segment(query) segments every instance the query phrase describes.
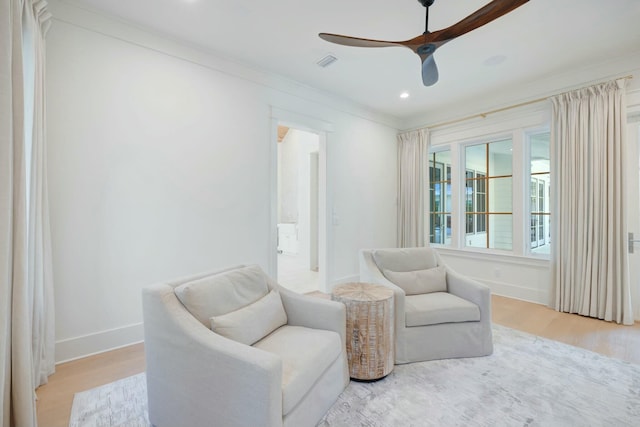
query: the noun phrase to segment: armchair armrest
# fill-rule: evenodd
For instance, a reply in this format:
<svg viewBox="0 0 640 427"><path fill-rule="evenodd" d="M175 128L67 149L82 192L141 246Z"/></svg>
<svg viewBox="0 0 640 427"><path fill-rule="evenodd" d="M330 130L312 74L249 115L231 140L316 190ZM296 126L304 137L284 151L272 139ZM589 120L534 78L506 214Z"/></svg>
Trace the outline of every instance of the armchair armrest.
<svg viewBox="0 0 640 427"><path fill-rule="evenodd" d="M475 280L447 268L447 281L448 291L453 294L476 304L480 309L481 315L481 319L485 319L486 316L490 316L491 312L491 293L490 288Z"/></svg>
<svg viewBox="0 0 640 427"><path fill-rule="evenodd" d="M343 304L333 301L310 296L302 295L282 287L278 285L278 290L281 296L282 300L287 316L289 325L328 330L337 332L340 336L343 343L346 343L346 310Z"/></svg>

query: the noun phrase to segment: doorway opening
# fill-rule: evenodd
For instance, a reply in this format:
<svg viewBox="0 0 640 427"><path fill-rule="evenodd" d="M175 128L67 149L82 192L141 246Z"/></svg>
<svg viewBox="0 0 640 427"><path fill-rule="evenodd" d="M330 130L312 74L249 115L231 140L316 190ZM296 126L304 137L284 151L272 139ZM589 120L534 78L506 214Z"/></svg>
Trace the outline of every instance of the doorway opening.
<svg viewBox="0 0 640 427"><path fill-rule="evenodd" d="M317 133L278 124L277 163L277 280L279 284L300 293L305 293L325 288L320 282L320 195L320 137Z"/></svg>

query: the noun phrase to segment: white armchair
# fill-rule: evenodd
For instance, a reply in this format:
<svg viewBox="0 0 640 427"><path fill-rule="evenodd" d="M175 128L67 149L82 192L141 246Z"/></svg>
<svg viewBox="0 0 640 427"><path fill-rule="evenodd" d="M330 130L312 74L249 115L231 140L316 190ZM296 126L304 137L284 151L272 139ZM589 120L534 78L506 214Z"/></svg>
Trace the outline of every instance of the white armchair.
<svg viewBox="0 0 640 427"><path fill-rule="evenodd" d="M457 273L444 265L436 251L430 248L388 249L362 250L360 254L360 281L378 283L394 290L396 353L396 364L438 359L483 356L493 353L491 322L491 300L490 289L476 281Z"/></svg>
<svg viewBox="0 0 640 427"><path fill-rule="evenodd" d="M283 288L266 276L258 266L240 266L228 270L198 275L151 286L143 289L143 307L149 415L150 422L157 427L190 426L249 427L314 427L349 382L345 342L345 306L333 301L300 295Z"/></svg>

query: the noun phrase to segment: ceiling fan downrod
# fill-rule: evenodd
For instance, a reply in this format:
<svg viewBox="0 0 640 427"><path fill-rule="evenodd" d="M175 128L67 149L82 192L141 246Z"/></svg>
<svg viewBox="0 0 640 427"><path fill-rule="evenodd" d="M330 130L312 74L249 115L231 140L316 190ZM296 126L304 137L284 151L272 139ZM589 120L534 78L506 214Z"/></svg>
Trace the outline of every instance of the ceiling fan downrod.
<svg viewBox="0 0 640 427"><path fill-rule="evenodd" d="M429 7L433 4L435 0L418 0L418 2L424 6L426 10L425 23L425 30L423 36L429 34L428 26L429 22ZM417 48L417 53L420 55L431 55L436 50L436 46L431 43L427 43Z"/></svg>
<svg viewBox="0 0 640 427"><path fill-rule="evenodd" d="M429 7L436 1L434 0L418 0L419 3L426 8L425 25L425 30L424 34L428 34L429 33L428 29L429 17Z"/></svg>

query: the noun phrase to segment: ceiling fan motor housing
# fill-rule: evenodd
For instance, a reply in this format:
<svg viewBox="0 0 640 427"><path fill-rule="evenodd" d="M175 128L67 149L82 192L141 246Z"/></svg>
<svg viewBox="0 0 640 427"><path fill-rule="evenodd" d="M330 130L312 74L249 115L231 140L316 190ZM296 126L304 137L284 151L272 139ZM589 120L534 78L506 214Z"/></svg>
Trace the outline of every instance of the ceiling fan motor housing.
<svg viewBox="0 0 640 427"><path fill-rule="evenodd" d="M429 44L425 44L417 48L417 53L420 55L429 55L436 51L436 47L434 44L430 43Z"/></svg>

